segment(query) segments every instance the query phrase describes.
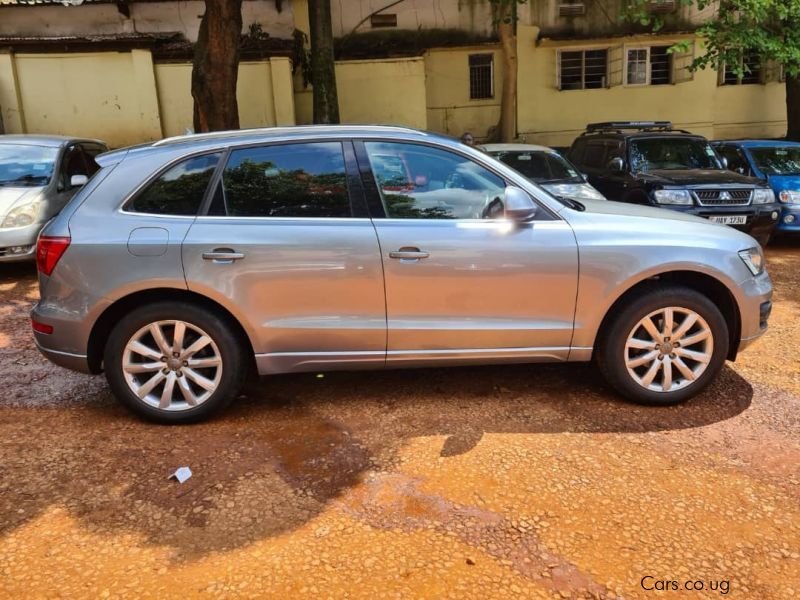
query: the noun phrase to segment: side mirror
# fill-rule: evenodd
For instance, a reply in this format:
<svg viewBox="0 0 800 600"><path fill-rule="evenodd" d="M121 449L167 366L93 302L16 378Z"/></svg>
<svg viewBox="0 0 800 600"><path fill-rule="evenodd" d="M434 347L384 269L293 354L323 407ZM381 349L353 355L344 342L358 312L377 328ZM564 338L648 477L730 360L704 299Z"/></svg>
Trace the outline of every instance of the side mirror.
<svg viewBox="0 0 800 600"><path fill-rule="evenodd" d="M526 191L512 185L505 188L504 201L504 213L505 217L516 221L529 221L536 215L538 208Z"/></svg>
<svg viewBox="0 0 800 600"><path fill-rule="evenodd" d="M70 188L82 187L84 185L88 182L88 176L81 174L71 175L70 184Z"/></svg>
<svg viewBox="0 0 800 600"><path fill-rule="evenodd" d="M723 169L727 169L729 168L729 164L727 158L723 156L721 157L720 158L720 162L721 164Z"/></svg>
<svg viewBox="0 0 800 600"><path fill-rule="evenodd" d="M615 157L610 160L608 164L608 168L613 172L618 173L624 171L624 163L623 159L619 157Z"/></svg>

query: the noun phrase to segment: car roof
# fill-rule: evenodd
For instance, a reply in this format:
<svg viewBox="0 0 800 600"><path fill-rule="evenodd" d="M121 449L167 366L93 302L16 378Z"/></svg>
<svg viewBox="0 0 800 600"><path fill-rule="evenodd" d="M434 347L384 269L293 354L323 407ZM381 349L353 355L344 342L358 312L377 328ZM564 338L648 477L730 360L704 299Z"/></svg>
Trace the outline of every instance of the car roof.
<svg viewBox="0 0 800 600"><path fill-rule="evenodd" d="M105 146L105 143L99 140L56 135L32 134L8 134L6 135L0 135L0 144L22 144L43 146L50 147L60 147L72 142L83 142L96 143Z"/></svg>
<svg viewBox="0 0 800 600"><path fill-rule="evenodd" d="M519 151L557 153L554 149L541 145L525 144L497 143L495 144L484 144L480 146L484 151L489 152L512 151Z"/></svg>
<svg viewBox="0 0 800 600"><path fill-rule="evenodd" d="M713 144L727 144L736 145L749 148L754 147L800 147L800 143L786 140L765 140L743 139L741 140L715 140Z"/></svg>
<svg viewBox="0 0 800 600"><path fill-rule="evenodd" d="M434 141L451 146L463 146L460 141L452 137L411 128L375 125L306 125L304 126L276 127L222 131L178 136L110 151L99 156L96 160L102 166L110 165L128 156L162 153L174 155L220 150L230 147L256 145L264 143L301 141L307 139L374 138L391 141L394 137L399 141Z"/></svg>

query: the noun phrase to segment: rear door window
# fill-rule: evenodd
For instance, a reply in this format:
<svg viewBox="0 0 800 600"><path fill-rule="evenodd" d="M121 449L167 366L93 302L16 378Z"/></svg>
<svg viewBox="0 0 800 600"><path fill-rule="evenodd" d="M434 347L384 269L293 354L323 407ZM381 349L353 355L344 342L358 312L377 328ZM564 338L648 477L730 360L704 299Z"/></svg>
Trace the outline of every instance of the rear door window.
<svg viewBox="0 0 800 600"><path fill-rule="evenodd" d="M190 158L180 162L167 170L154 181L127 206L126 211L161 215L190 216L197 214L222 153L214 153Z"/></svg>
<svg viewBox="0 0 800 600"><path fill-rule="evenodd" d="M340 218L352 216L342 144L338 142L311 142L307 143L279 144L233 150L223 172L221 186L216 190L210 213L242 217L279 217ZM403 185L397 165L388 165L387 169L393 172L398 185Z"/></svg>

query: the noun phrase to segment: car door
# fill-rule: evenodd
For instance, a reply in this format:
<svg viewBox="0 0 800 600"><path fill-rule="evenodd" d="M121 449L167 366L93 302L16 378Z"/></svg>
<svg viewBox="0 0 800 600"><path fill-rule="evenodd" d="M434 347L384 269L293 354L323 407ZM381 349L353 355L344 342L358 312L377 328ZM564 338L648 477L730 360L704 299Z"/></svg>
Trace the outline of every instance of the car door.
<svg viewBox="0 0 800 600"><path fill-rule="evenodd" d="M590 139L586 141L581 160L580 168L586 175L590 183L608 199L617 200L609 194L613 191L610 186L606 166L606 159L607 145L604 139Z"/></svg>
<svg viewBox="0 0 800 600"><path fill-rule="evenodd" d="M530 223L512 223L502 218L502 201L506 182L491 168L453 150L419 143L368 140L356 143L356 151L381 248L385 277L388 335L387 364L416 364L532 360L539 358L564 359L568 356L572 333L577 286L578 260L576 241L569 225L542 207ZM407 167L409 176L390 172L384 166L391 155Z"/></svg>
<svg viewBox="0 0 800 600"><path fill-rule="evenodd" d="M294 143L275 143L231 149L213 187L207 214L198 217L183 242L183 259L188 287L225 305L244 326L253 342L260 373L283 372L339 367L357 363L360 369L385 365L386 327L383 275L377 236L366 210L351 143L332 139Z"/></svg>

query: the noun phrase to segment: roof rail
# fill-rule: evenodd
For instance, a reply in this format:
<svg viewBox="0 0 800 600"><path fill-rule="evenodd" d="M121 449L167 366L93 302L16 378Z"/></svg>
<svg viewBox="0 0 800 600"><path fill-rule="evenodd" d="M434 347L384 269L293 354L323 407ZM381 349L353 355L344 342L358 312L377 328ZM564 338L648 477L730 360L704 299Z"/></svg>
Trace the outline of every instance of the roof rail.
<svg viewBox="0 0 800 600"><path fill-rule="evenodd" d="M600 131L618 131L627 130L650 131L672 131L673 127L672 122L668 121L611 121L607 122L592 123L587 125L586 129L586 133L592 133Z"/></svg>
<svg viewBox="0 0 800 600"><path fill-rule="evenodd" d="M424 133L426 132L402 126L380 125L357 125L344 124L340 125L299 125L255 128L219 131L200 133L193 133L165 138L152 143L152 146L163 146L188 141L212 140L222 138L236 138L262 134L273 134L309 132L338 131L386 131Z"/></svg>

